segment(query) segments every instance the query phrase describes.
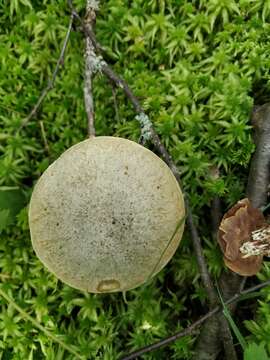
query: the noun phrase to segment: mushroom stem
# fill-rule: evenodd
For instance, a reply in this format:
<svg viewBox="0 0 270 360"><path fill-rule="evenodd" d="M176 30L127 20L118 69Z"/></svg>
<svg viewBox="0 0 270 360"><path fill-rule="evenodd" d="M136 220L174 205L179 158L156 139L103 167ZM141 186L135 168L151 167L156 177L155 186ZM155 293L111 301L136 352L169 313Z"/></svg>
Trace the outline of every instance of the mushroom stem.
<svg viewBox="0 0 270 360"><path fill-rule="evenodd" d="M270 256L270 225L266 225L260 229L256 230L251 233L251 241L245 242L240 248L240 252L245 255L243 257L245 258L256 255L263 255Z"/></svg>

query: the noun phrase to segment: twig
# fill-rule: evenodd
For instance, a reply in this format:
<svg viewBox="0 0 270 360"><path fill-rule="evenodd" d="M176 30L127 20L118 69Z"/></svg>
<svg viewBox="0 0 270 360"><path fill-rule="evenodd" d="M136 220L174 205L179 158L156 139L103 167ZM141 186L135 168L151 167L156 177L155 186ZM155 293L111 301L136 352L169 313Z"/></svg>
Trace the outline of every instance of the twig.
<svg viewBox="0 0 270 360"><path fill-rule="evenodd" d="M191 233L193 245L199 267L200 273L202 280L204 286L207 292L208 297L210 301L210 307L213 308L219 303L217 295L212 281L208 271L205 259L203 252L200 238L196 227L193 220L192 214L189 209L191 208L187 204L187 198L186 200L186 205L188 213L187 216L187 222ZM219 316L215 319L211 320L213 324L210 331L207 333L207 337L211 338L211 332L215 332L219 330L222 334L222 340L227 360L236 360L237 358L233 345L233 341L230 329L226 319L222 316ZM218 348L215 343L211 349L208 346L207 351L211 350L211 351L215 357L218 352ZM202 342L203 346L202 347L196 356L201 356L198 354L203 354L203 350L205 349L205 343ZM207 354L207 358L210 360L210 358Z"/></svg>
<svg viewBox="0 0 270 360"><path fill-rule="evenodd" d="M222 326L221 330L221 334L223 342L223 346L226 359L232 359L237 358L234 347L232 335L227 321L224 316L220 315L219 318L219 323L220 321L227 324L225 325L227 326ZM217 241L217 233L220 222L222 218L221 203L219 196L215 196L212 201L211 206L212 233L214 241ZM216 174L218 177L218 169L216 169ZM217 347L217 354L219 351L219 347ZM241 290L243 289L242 287ZM218 331L217 329L216 332Z"/></svg>
<svg viewBox="0 0 270 360"><path fill-rule="evenodd" d="M68 0L68 4L73 15L79 22L81 26L83 31L90 37L94 47L96 51L103 53L105 52L104 48L98 43L94 33L92 29L86 27L82 19L76 10L73 5L73 1L72 0ZM99 2L92 1L94 2L98 5L96 6L92 6L93 4L90 6L94 7L97 7L98 9Z"/></svg>
<svg viewBox="0 0 270 360"><path fill-rule="evenodd" d="M127 97L131 102L133 106L136 113L140 116L137 120L148 118L143 109L139 101L125 81L113 71L104 60L100 65L100 71L113 83L118 87L122 89ZM164 159L173 172L179 183L180 181L180 176L178 170L173 161L171 157L164 146L161 142L158 136L151 125L149 132L149 136L152 140L154 145L158 151ZM93 33L83 26L83 28L87 36L91 39L96 51L100 50L100 46L97 42ZM73 8L73 13L76 13L76 18L81 20L80 17ZM142 122L141 124L143 127L144 125Z"/></svg>
<svg viewBox="0 0 270 360"><path fill-rule="evenodd" d="M121 360L131 360L136 358L146 353L157 349L177 340L178 339L189 335L193 333L196 329L199 326L207 320L223 310L221 306L216 306L216 307L203 316L201 318L185 329L155 343L142 348L122 358ZM270 286L270 279L264 282L255 286L249 288L238 293L233 295L230 299L224 301L225 305L229 305L238 302L242 300L241 298L253 292L255 292L267 286Z"/></svg>
<svg viewBox="0 0 270 360"><path fill-rule="evenodd" d="M115 115L117 123L121 122L120 121L118 106L117 101L116 92L114 84L112 84L112 88L113 100L115 112Z"/></svg>
<svg viewBox="0 0 270 360"><path fill-rule="evenodd" d="M94 110L94 106L92 90L92 80L96 71L96 56L91 38L87 35L85 38L85 73L84 92L84 96L85 106L88 122L88 131L89 137L95 136L94 117L95 119ZM84 23L85 28L90 32L94 28L96 16L96 12L97 8L95 7L93 1L87 0L86 13Z"/></svg>
<svg viewBox="0 0 270 360"><path fill-rule="evenodd" d="M215 359L220 351L221 345L221 339L222 339L224 351L226 359L237 359L233 343L232 335L227 321L222 314L218 314L218 315L208 320L207 325L203 327L197 340L196 349L193 359L202 359L204 358L210 360ZM220 221L222 217L220 200L218 197L214 197L211 204L211 211L212 229L213 239L217 242L216 236ZM211 175L214 179L219 177L219 172L217 168L211 168L210 171ZM211 341L214 337L217 341Z"/></svg>
<svg viewBox="0 0 270 360"><path fill-rule="evenodd" d="M74 20L74 14L72 13L71 12L70 19L67 31L61 51L60 55L58 59L57 63L52 76L48 81L47 85L43 90L37 102L30 113L22 122L19 128L18 127L18 132L35 116L43 101L47 95L50 90L54 87L54 85L60 66L63 65L65 53L70 36L71 31L73 22Z"/></svg>
<svg viewBox="0 0 270 360"><path fill-rule="evenodd" d="M194 223L192 214L191 213L189 205L187 207L187 198L186 200L186 206L188 210L187 219L187 223L189 227L191 234L194 249L197 259L203 284L207 292L210 301L210 305L212 305L212 306L217 304L217 296L215 291L214 286L210 277L205 260L202 249L201 241L196 227Z"/></svg>
<svg viewBox="0 0 270 360"><path fill-rule="evenodd" d="M166 150L160 141L157 135L152 128L152 124L141 106L139 101L132 91L129 87L127 83L113 71L109 65L103 60L101 56L97 57L96 55L95 60L96 71L99 70L109 79L111 83L118 87L122 89L131 102L133 106L135 111L139 116L135 118L141 123L142 133L143 137L147 140L152 137L154 145L158 145L159 150L164 150L164 157L169 156ZM81 25L86 37L90 39L94 48L96 52L104 52L103 48L97 41L93 30L86 26L79 15L76 11L71 0L68 0L68 2L72 12Z"/></svg>

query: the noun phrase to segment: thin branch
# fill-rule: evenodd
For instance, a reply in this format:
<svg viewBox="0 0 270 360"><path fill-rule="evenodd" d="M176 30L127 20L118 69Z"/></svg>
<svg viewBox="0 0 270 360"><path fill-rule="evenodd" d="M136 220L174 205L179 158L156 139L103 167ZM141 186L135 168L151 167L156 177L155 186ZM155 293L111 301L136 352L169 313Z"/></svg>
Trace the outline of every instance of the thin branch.
<svg viewBox="0 0 270 360"><path fill-rule="evenodd" d="M134 108L135 112L139 115L147 116L144 111L139 101L130 88L126 82L112 70L108 64L104 60L101 65L101 72L113 83L118 87L123 90L128 99L130 100ZM155 131L151 125L150 131L150 135L154 145L166 162L173 172L179 183L180 181L180 176L178 170L173 161L171 157L164 146L161 142L158 135ZM99 47L93 40L92 33L90 32L84 26L84 30L91 39L97 51ZM80 18L78 14L76 16Z"/></svg>
<svg viewBox="0 0 270 360"><path fill-rule="evenodd" d="M207 292L208 297L210 301L210 308L214 308L219 302L215 289L208 270L202 247L200 238L196 227L194 223L192 214L190 208L187 204L187 198L186 201L186 205L188 213L187 216L187 223L189 227L191 233L193 245L197 260L202 281L205 288ZM234 348L233 341L230 329L227 320L222 316L218 316L216 320L217 321L213 320L213 324L211 331L217 332L215 331L219 330L222 335L222 340L227 360L236 360L237 356ZM211 349L211 351L214 355L218 351L218 347L214 343L215 350ZM209 331L207 335L209 338Z"/></svg>
<svg viewBox="0 0 270 360"><path fill-rule="evenodd" d="M102 68L102 73L115 84L115 85L123 90L125 94L131 102L134 108L134 109L137 114L144 113L144 111L139 101L130 88L127 83L110 68L109 65L105 64Z"/></svg>
<svg viewBox="0 0 270 360"><path fill-rule="evenodd" d="M132 104L136 113L145 117L147 117L139 101L130 88L126 82L117 74L116 74L106 62L102 60L100 63L100 71L117 87L123 90L125 94ZM155 131L151 125L151 128L149 129L150 135L154 145L165 161L171 169L180 184L180 176L178 170L173 161L171 157L164 146L161 142L158 135ZM76 11L71 0L67 0L71 9L72 13L80 23L84 32L91 40L96 52L100 52L104 51L101 45L97 41L95 35L92 30L87 28L79 15Z"/></svg>
<svg viewBox="0 0 270 360"><path fill-rule="evenodd" d="M143 108L141 107L140 103L129 87L127 83L122 79L104 62L103 63L102 72L107 76L109 80L118 87L122 89L130 100L133 105L135 110L138 114L144 112ZM80 23L82 27L83 30L88 38L90 38L95 50L95 51L100 52L100 49L102 49L102 46L98 43L94 33L92 29L87 27L73 6L72 2L73 1L69 0L69 5L71 9L72 13Z"/></svg>
<svg viewBox="0 0 270 360"><path fill-rule="evenodd" d="M30 113L22 122L18 130L18 132L35 116L45 98L50 90L53 89L56 78L57 75L61 65L63 66L65 53L70 36L74 19L74 16L73 12L70 16L70 19L67 31L61 51L60 55L58 59L57 63L52 76L48 81L47 85L43 90L37 102L33 108Z"/></svg>
<svg viewBox="0 0 270 360"><path fill-rule="evenodd" d="M207 324L202 327L199 337L197 338L196 349L193 359L201 359L206 358L209 360L217 359L216 358L220 351L221 347L221 338L226 359L231 359L229 360L237 359L236 353L234 347L232 335L227 321L221 313L219 315L208 320ZM219 197L214 197L211 204L211 220L213 240L217 242L217 233L220 222L222 217L221 206ZM216 180L219 176L219 172L217 168L213 167L210 170L211 177ZM214 337L215 341L212 341Z"/></svg>
<svg viewBox="0 0 270 360"><path fill-rule="evenodd" d="M197 259L203 284L207 292L210 301L210 305L212 306L217 304L217 295L215 291L214 286L210 277L205 260L205 258L203 252L200 238L196 227L194 223L192 214L191 213L189 205L187 205L187 199L186 201L186 205L188 210L187 219L187 223L189 227L191 233L193 244L194 249Z"/></svg>
<svg viewBox="0 0 270 360"><path fill-rule="evenodd" d="M114 103L115 115L117 123L121 122L120 121L119 111L118 108L117 99L116 92L114 84L112 84L112 88L113 102Z"/></svg>
<svg viewBox="0 0 270 360"><path fill-rule="evenodd" d="M89 137L95 136L94 117L95 119L94 110L94 104L92 90L92 80L96 71L96 56L91 38L86 35L85 42L85 71L84 92L84 96L85 106L88 122L88 131ZM95 10L91 5L91 1L87 1L86 14L84 22L84 26L89 30L87 31L92 31L95 24L96 15Z"/></svg>
<svg viewBox="0 0 270 360"><path fill-rule="evenodd" d="M236 358L236 355L234 347L232 335L230 330L226 319L224 316L220 315L219 318L219 322L221 321L226 324L226 326L222 326L221 331L221 335L223 342L223 346L226 359L232 359ZM217 240L217 233L222 217L221 202L219 197L215 196L212 201L211 204L211 209L212 231L212 236L215 243ZM218 353L220 349L220 342L218 342L215 345ZM215 169L215 176L218 177L218 169ZM242 287L241 290L243 289ZM218 326L218 321L217 324Z"/></svg>
<svg viewBox="0 0 270 360"><path fill-rule="evenodd" d="M74 18L75 18L79 21L81 28L82 26L82 31L83 31L90 37L94 47L96 51L103 53L105 53L105 50L97 41L95 34L91 28L87 28L84 23L82 19L76 10L73 5L73 1L72 0L68 0L68 4L70 8L71 12L72 15L73 13Z"/></svg>
<svg viewBox="0 0 270 360"><path fill-rule="evenodd" d="M209 319L223 310L222 306L216 306L216 307L203 316L201 318L185 329L155 343L142 348L122 358L121 360L131 360L136 358L148 352L158 349L175 341L181 338L192 334L197 328L199 326ZM242 291L234 295L229 299L223 302L227 305L241 301L247 295L253 292L255 292L267 286L270 286L270 280L267 281Z"/></svg>

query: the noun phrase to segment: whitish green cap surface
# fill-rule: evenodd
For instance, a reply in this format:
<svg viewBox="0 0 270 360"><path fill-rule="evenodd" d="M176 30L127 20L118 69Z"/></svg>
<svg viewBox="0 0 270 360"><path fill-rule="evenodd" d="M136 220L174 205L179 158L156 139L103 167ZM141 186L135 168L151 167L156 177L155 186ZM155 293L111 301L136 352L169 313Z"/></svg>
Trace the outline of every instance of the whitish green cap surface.
<svg viewBox="0 0 270 360"><path fill-rule="evenodd" d="M129 290L140 285L162 269L171 258L176 250L183 232L185 211L182 193L174 176L166 164L152 152L137 143L122 138L110 137L96 137L81 142L73 146L61 155L44 173L35 186L30 203L29 218L32 243L36 254L49 270L64 282L75 288L97 293Z"/></svg>

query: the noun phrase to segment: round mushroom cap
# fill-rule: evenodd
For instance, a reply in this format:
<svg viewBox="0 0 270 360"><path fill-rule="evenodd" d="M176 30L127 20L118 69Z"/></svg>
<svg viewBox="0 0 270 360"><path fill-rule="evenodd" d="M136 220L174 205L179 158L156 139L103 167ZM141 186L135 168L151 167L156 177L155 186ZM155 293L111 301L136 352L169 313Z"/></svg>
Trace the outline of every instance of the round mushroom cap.
<svg viewBox="0 0 270 360"><path fill-rule="evenodd" d="M95 293L123 291L137 287L148 280L165 266L176 251L183 233L185 212L182 192L173 174L166 164L151 151L136 143L122 138L101 136L85 140L73 146L62 154L43 174L35 186L30 203L29 220L32 243L36 254L49 270L64 282L75 288Z"/></svg>

